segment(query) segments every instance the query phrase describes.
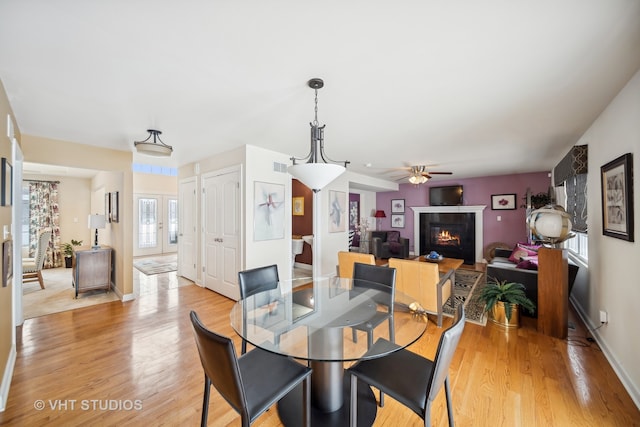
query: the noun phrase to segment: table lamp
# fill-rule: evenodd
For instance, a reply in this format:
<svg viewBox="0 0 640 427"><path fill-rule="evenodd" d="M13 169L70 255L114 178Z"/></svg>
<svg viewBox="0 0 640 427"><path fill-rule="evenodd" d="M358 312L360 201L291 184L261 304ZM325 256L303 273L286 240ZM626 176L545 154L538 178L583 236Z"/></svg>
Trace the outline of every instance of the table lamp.
<svg viewBox="0 0 640 427"><path fill-rule="evenodd" d="M386 218L386 214L385 214L384 210L376 210L374 216L377 220L377 226L378 231L380 231L382 218Z"/></svg>
<svg viewBox="0 0 640 427"><path fill-rule="evenodd" d="M98 241L98 229L104 229L106 225L106 220L105 215L96 214L88 216L88 227L91 229L95 229L95 242L91 249L96 249L100 248Z"/></svg>

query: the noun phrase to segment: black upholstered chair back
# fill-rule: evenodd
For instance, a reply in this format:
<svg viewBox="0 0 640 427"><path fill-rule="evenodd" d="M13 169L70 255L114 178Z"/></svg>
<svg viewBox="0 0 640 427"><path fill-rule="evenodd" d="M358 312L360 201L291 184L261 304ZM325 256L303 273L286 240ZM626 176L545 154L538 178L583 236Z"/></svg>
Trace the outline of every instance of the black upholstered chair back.
<svg viewBox="0 0 640 427"><path fill-rule="evenodd" d="M462 335L465 323L464 305L460 303L457 307L454 322L451 327L444 331L440 339L434 360L434 366L431 375L427 398L428 401L433 402L443 385L448 376L449 368L456 349Z"/></svg>
<svg viewBox="0 0 640 427"><path fill-rule="evenodd" d="M237 412L242 413L243 409L247 407L246 400L242 386L240 372L237 361L237 357L232 340L209 330L203 325L195 312L191 311L190 316L195 336L196 343L200 358L205 375L220 394Z"/></svg>
<svg viewBox="0 0 640 427"><path fill-rule="evenodd" d="M238 274L240 294L240 298L244 299L260 292L276 289L279 281L279 275L277 265L272 265L241 271ZM269 304L269 295L264 295L264 301L260 301L260 298L254 302L257 305ZM241 348L241 354L246 354L247 342L243 338ZM246 330L246 320L245 320L242 325ZM245 311L243 318L246 319L246 313Z"/></svg>
<svg viewBox="0 0 640 427"><path fill-rule="evenodd" d="M243 299L263 291L277 288L279 280L277 265L273 265L261 267L238 272L240 292L240 298Z"/></svg>
<svg viewBox="0 0 640 427"><path fill-rule="evenodd" d="M363 287L385 291L386 293L375 299L376 302L389 307L389 312L393 313L393 302L395 295L396 269L360 263L354 263L353 280L353 287Z"/></svg>

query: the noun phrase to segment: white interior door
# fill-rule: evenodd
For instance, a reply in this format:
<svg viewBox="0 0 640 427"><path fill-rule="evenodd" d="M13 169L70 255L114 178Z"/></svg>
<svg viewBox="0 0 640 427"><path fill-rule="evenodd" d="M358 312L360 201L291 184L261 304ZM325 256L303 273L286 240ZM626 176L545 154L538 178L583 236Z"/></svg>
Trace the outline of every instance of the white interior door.
<svg viewBox="0 0 640 427"><path fill-rule="evenodd" d="M136 216L137 220L134 225L135 242L134 249L134 256L159 255L173 253L177 252L178 230L178 208L177 197L173 195L165 195L137 194L135 198Z"/></svg>
<svg viewBox="0 0 640 427"><path fill-rule="evenodd" d="M240 262L240 225L241 221L240 190L240 174L238 170L221 174L212 173L202 177L203 204L202 218L203 230L203 264L204 286L234 300L239 300L239 290L237 280Z"/></svg>
<svg viewBox="0 0 640 427"><path fill-rule="evenodd" d="M197 199L197 182L195 178L190 178L179 183L179 232L178 243L179 247L178 254L178 271L180 275L195 282L197 279L196 258L197 254L196 249L196 237L197 211L196 207Z"/></svg>

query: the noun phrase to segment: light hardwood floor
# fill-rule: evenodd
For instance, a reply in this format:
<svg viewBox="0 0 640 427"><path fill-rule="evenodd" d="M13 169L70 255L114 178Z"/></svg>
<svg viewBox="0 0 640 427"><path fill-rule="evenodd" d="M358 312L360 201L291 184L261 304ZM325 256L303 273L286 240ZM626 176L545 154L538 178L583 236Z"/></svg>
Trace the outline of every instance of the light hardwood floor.
<svg viewBox="0 0 640 427"><path fill-rule="evenodd" d="M189 310L195 310L209 327L233 338L239 349L240 341L228 323L232 301L208 290L189 285L146 294L131 303L114 302L27 320L18 332L18 355L6 410L0 414L0 424L9 426L44 425L199 425L203 386L203 376L188 317ZM570 320L577 325L567 340L558 340L537 333L533 322L526 322L518 331L507 333L491 325L484 327L467 323L450 371L456 426L640 426L640 414L596 344L587 342L584 328L572 311ZM389 397L378 413L374 426L423 426L420 418ZM213 390L209 414L209 426L240 426L239 417ZM430 321L427 333L410 349L432 358L442 330ZM441 394L433 410L433 426L447 426L446 408ZM254 424L261 426L280 426L277 411L272 408ZM452 321L446 318L444 327ZM41 402L45 409L36 408Z"/></svg>

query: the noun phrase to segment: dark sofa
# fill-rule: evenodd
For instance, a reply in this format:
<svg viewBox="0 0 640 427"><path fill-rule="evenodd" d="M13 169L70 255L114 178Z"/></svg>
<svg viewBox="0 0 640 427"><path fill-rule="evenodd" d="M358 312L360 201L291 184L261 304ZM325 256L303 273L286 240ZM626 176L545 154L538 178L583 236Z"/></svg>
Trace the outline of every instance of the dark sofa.
<svg viewBox="0 0 640 427"><path fill-rule="evenodd" d="M377 258L387 259L392 257L395 258L409 258L409 239L401 237L400 238L399 231L371 231L371 239L370 252ZM393 239L395 235L398 239Z"/></svg>
<svg viewBox="0 0 640 427"><path fill-rule="evenodd" d="M512 252L512 249L505 249L497 248L495 251L495 256L487 266L487 280L491 281L495 280L500 281L506 280L510 282L520 283L524 285L526 296L534 302L537 308L538 298L538 289L537 285L538 271L520 268L516 268L516 264L512 262L508 259ZM579 267L570 260L568 264L569 270L569 295L570 295ZM523 310L521 314L531 316L528 312ZM531 317L537 317L537 309Z"/></svg>

